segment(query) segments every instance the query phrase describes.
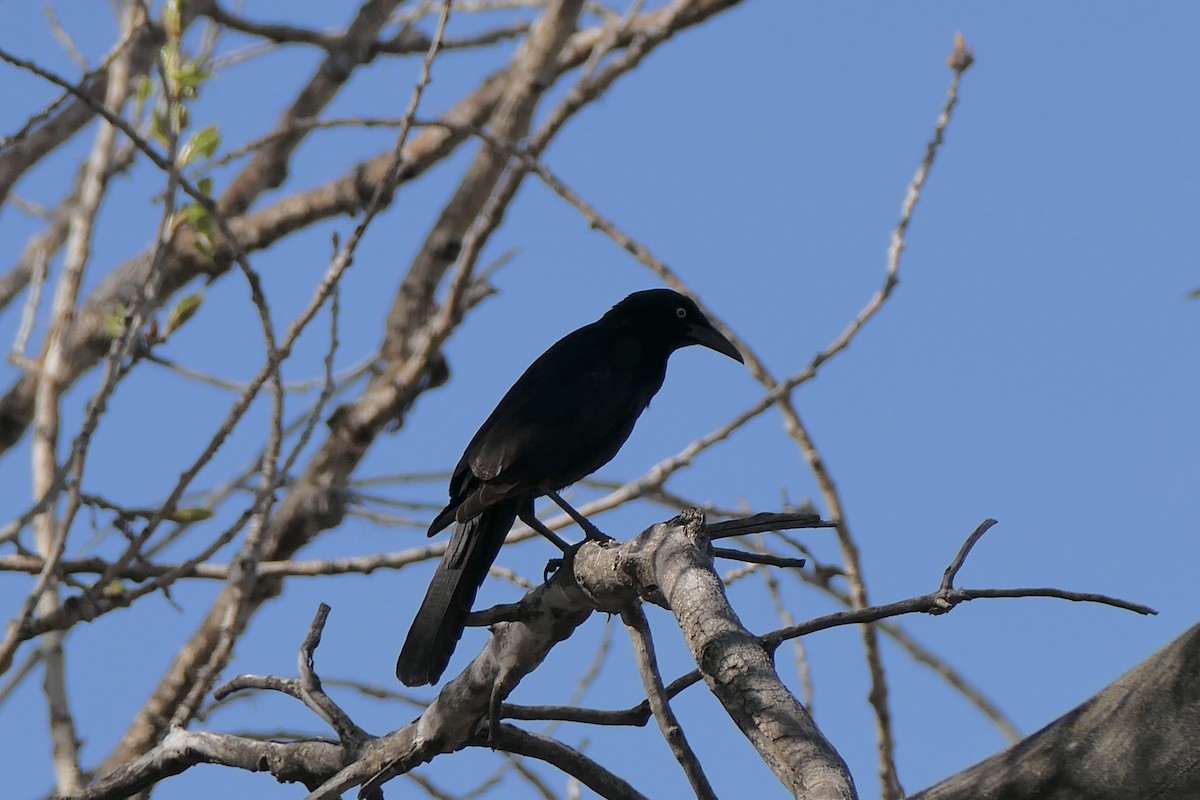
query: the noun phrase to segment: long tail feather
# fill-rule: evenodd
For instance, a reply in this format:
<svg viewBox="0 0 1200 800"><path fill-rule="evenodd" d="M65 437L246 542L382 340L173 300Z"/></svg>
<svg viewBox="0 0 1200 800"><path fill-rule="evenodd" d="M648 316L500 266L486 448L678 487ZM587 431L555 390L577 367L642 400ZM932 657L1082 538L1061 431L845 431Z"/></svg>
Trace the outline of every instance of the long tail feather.
<svg viewBox="0 0 1200 800"><path fill-rule="evenodd" d="M447 550L435 572L397 660L396 675L405 685L416 686L435 683L441 676L461 636L477 592L516 518L518 502L510 501L486 509L478 516L456 525Z"/></svg>

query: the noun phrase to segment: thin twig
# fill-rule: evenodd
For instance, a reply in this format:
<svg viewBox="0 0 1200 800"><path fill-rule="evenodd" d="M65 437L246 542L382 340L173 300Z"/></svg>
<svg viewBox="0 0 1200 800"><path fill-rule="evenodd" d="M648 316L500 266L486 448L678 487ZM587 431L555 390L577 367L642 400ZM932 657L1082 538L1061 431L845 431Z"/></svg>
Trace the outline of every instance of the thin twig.
<svg viewBox="0 0 1200 800"><path fill-rule="evenodd" d="M142 357L146 362L161 366L183 377L211 386L227 390L241 392L246 390L247 383L225 379L196 370L169 359L153 353L149 353ZM284 392L289 393L304 393L326 385L326 376L299 380L284 384ZM376 359L373 357L363 360L334 377L338 384L348 380L353 380L370 370Z"/></svg>
<svg viewBox="0 0 1200 800"><path fill-rule="evenodd" d="M954 589L945 594L939 591L887 604L838 612L820 617L795 625L781 628L759 637L764 647L772 651L785 641L820 631L848 625L859 625L913 613L941 614L960 603L982 598L1008 598L1045 597L1103 604L1145 615L1156 615L1157 611L1147 606L1101 594L1073 592L1054 588L1019 588L1015 589ZM668 687L668 694L674 686L685 688L698 682L703 678L699 670L692 670L676 679ZM598 712L613 719L633 718L637 712L636 708L618 712ZM597 724L636 724L628 721L604 723L597 720ZM593 722L588 717L579 721Z"/></svg>
<svg viewBox="0 0 1200 800"><path fill-rule="evenodd" d="M969 535L952 561L945 570L940 587L943 592L952 589L954 580L972 549L982 536L993 526L997 524L997 520L989 518L985 520Z"/></svg>
<svg viewBox="0 0 1200 800"><path fill-rule="evenodd" d="M913 660L930 668L994 724L1010 742L1016 742L1020 736L1012 720L950 664L910 636L898 623L880 622L877 627L908 653ZM849 608L853 606L852 599L847 592L834 586L831 579L844 576L844 572L836 567L815 561L804 545L781 532L774 532L773 536L809 558L813 565L811 570L793 574L805 583L811 585ZM774 582L774 576L763 570L764 578ZM785 625L795 624L793 620L785 620ZM800 644L801 639L795 639L793 643Z"/></svg>
<svg viewBox="0 0 1200 800"><path fill-rule="evenodd" d="M731 548L724 548L714 547L713 552L716 557L740 561L753 564L759 564L784 568L801 568L805 566L806 560L802 558L792 558L766 553L759 553L743 551Z"/></svg>
<svg viewBox="0 0 1200 800"><path fill-rule="evenodd" d="M795 664L802 691L802 702L810 714L815 714L815 690L807 650L801 637L792 641ZM758 570L774 606L781 623L785 626L795 625L795 618L784 601L777 576L769 570Z"/></svg>
<svg viewBox="0 0 1200 800"><path fill-rule="evenodd" d="M501 725L494 739L483 737L470 744L477 746L485 746L541 760L576 778L593 790L598 796L615 800L648 800L623 779L609 771L576 749L543 735L522 730L511 725Z"/></svg>
<svg viewBox="0 0 1200 800"><path fill-rule="evenodd" d="M409 127L405 125L398 136L389 181L378 186L357 227L327 272L309 305L292 324L283 343L272 348L268 361L243 392L202 454L181 477L157 516L148 523L123 556L111 565L112 573L96 583L97 591L89 600L98 610L111 609L115 604L96 595L123 570L160 521L172 512L187 485L209 459L248 409L263 384L277 376L279 363L288 356L295 341L332 292L341 276L351 263L353 253L371 221L382 208L383 200L397 176ZM150 146L118 118L114 120L107 110L100 106L96 112L113 122L147 153L155 163L180 181L180 186L205 206L219 222L222 218L210 201L181 178L172 163L159 157ZM417 103L429 79L429 67L437 49L436 37L423 64L423 70L406 114L410 118L415 114ZM69 90L70 85L36 66L13 58L0 50L0 57L28 69ZM158 588L162 588L188 568L186 561L182 570L172 570L157 578ZM46 620L34 625L14 627L12 632L56 626L54 620ZM273 493L262 491L250 513L257 514ZM247 276L253 275L246 264ZM257 282L251 279L252 291ZM444 18L439 34L444 30Z"/></svg>
<svg viewBox="0 0 1200 800"><path fill-rule="evenodd" d="M835 527L836 523L823 520L814 512L803 511L778 513L764 512L750 516L706 525L705 529L709 539L713 540L768 531L775 531L805 528L826 528Z"/></svg>
<svg viewBox="0 0 1200 800"><path fill-rule="evenodd" d="M10 362L17 366L22 366L18 362L25 359L26 344L33 327L40 302L41 292L48 273L50 254L49 248L42 247L36 253L31 274L30 291L23 309L19 328L10 351ZM63 225L64 239L69 226Z"/></svg>
<svg viewBox="0 0 1200 800"><path fill-rule="evenodd" d="M404 147L411 125L404 125L398 135L391 162L384 181L378 185L359 222L327 270L310 304L292 324L281 348L272 348L268 363L251 384L259 386L269 377L278 378L278 363L288 354L295 340L331 295L345 271L349 268L358 245L371 223L384 206L384 198L389 196L399 178ZM242 581L236 585L231 581L229 588L234 592L223 599L234 615L234 624L222 625L218 632L217 646L211 649L198 671L199 677L191 682L191 689L176 707L172 721L182 725L198 708L211 680L222 665L227 662L235 640L244 630L252 609L248 602L256 577L255 570L249 569L238 574ZM431 65L438 51L450 10L450 1L446 0L434 38L424 60L405 115L409 120L413 117L424 91L430 80ZM273 498L273 474L268 482L264 468L263 488L258 497L267 505ZM254 546L255 562L266 553L271 543L264 541L261 546ZM281 435L282 417L276 414L272 437ZM280 533L273 529L268 535L275 539Z"/></svg>
<svg viewBox="0 0 1200 800"><path fill-rule="evenodd" d="M331 608L326 603L320 603L310 627L309 631L300 649L298 659L299 680L298 684L305 704L322 718L336 733L343 744L353 747L365 742L370 736L352 721L346 712L334 703L323 690L320 679L314 668L314 653L320 642L324 626Z"/></svg>
<svg viewBox="0 0 1200 800"><path fill-rule="evenodd" d="M39 649L30 649L25 655L23 660L14 668L10 671L5 680L0 686L0 708L7 701L21 684L33 671L34 667L41 663L42 653Z"/></svg>
<svg viewBox="0 0 1200 800"><path fill-rule="evenodd" d="M79 202L71 208L64 267L53 299L51 324L44 350L35 399L34 436L31 449L34 497L48 495L58 482L57 450L59 443L61 397L66 385L67 340L77 312L78 297L85 269L90 259L93 231L105 191L116 135L112 125L100 124L81 181ZM76 793L84 786L75 721L67 699L63 632L55 631L45 633L39 644L44 672L43 687L46 697L57 793L68 795ZM53 504L34 520L37 549L46 562L0 649L0 672L7 670L19 640L20 626L29 619L35 608L43 614L53 611L59 602L55 565L62 559L78 500L78 470L60 521ZM130 62L128 55L115 59L109 68L104 103L119 112L128 97ZM137 14L132 3L127 3L122 14L122 32L127 34L136 24ZM71 460L81 471L81 453Z"/></svg>
<svg viewBox="0 0 1200 800"><path fill-rule="evenodd" d="M630 634L635 655L651 709L662 733L675 758L680 764L695 794L699 798L715 800L716 796L668 701L655 655L653 642L646 617L640 605L633 605L622 612L621 616Z"/></svg>
<svg viewBox="0 0 1200 800"><path fill-rule="evenodd" d="M977 599L996 598L1018 598L1041 597L1102 604L1144 615L1156 615L1157 611L1149 606L1102 594L1077 592L1049 587L1002 589L953 589L945 593L939 591L883 605L834 613L763 635L760 639L766 647L773 649L784 641L818 631L850 624L860 624L912 613L942 614L961 603Z"/></svg>

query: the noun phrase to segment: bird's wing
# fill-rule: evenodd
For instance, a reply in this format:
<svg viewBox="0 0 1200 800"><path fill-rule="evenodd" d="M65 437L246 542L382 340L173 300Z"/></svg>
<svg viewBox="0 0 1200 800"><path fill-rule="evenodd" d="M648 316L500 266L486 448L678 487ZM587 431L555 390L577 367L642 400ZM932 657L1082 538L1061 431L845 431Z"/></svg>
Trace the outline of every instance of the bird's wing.
<svg viewBox="0 0 1200 800"><path fill-rule="evenodd" d="M618 335L596 322L565 337L531 365L504 397L464 453L473 474L483 481L532 488L546 484L563 486L585 476L609 461L627 438L658 385L638 374L639 346L634 337Z"/></svg>

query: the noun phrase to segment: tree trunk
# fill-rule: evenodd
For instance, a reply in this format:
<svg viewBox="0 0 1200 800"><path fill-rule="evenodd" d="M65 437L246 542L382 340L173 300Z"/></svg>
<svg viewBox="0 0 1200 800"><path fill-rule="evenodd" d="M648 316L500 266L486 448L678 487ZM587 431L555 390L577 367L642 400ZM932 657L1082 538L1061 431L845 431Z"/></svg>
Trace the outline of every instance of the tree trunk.
<svg viewBox="0 0 1200 800"><path fill-rule="evenodd" d="M959 774L912 796L909 800L1077 800L1082 797L1091 800L1195 800L1200 797L1200 625L1196 626L1078 707L1041 730L1004 751Z"/></svg>

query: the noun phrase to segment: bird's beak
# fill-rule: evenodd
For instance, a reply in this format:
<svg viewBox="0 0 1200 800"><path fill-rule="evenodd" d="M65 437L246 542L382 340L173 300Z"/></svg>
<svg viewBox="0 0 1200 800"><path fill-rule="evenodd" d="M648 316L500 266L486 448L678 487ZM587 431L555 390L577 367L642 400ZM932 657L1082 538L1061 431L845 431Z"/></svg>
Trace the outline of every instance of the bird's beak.
<svg viewBox="0 0 1200 800"><path fill-rule="evenodd" d="M706 321L702 323L693 323L687 328L686 336L689 342L701 345L723 354L739 362L744 364L744 359L735 346Z"/></svg>

